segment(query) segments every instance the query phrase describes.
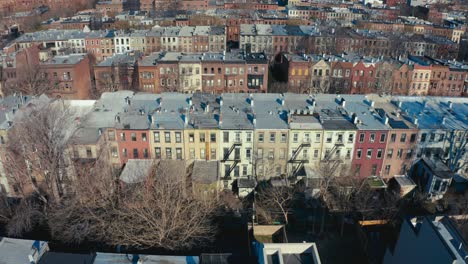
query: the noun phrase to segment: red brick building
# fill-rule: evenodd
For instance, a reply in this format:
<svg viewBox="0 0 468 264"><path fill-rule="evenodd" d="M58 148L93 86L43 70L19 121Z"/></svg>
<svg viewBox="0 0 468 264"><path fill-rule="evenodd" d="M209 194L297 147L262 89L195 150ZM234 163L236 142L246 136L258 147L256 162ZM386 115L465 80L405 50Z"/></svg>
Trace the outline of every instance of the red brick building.
<svg viewBox="0 0 468 264"><path fill-rule="evenodd" d="M376 68L374 63L367 63L360 61L353 65L352 75L351 82L352 80L351 90L351 94L360 94L375 93L374 85L375 77L375 70Z"/></svg>
<svg viewBox="0 0 468 264"><path fill-rule="evenodd" d="M359 129L357 133L357 137L355 145L354 157L352 161L352 170L355 176L365 177L372 176L380 176L386 149L387 142L388 130L363 130Z"/></svg>
<svg viewBox="0 0 468 264"><path fill-rule="evenodd" d="M123 113L116 117L116 129L118 148L121 165L126 163L128 159L150 159L151 157L150 153L149 134L147 116L145 115L132 114L130 113ZM131 105L130 99L128 99L128 100Z"/></svg>
<svg viewBox="0 0 468 264"><path fill-rule="evenodd" d="M41 64L40 66L45 73L51 84L51 88L48 93L52 96L55 96L68 99L90 99L91 91L90 63L87 55L77 54L72 55L56 56L50 60Z"/></svg>

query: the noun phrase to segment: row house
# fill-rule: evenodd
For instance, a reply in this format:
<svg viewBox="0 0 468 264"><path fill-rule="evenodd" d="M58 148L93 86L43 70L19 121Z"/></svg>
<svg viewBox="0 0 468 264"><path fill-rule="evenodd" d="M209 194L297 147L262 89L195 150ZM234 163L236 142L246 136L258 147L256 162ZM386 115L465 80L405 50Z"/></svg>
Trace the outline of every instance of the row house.
<svg viewBox="0 0 468 264"><path fill-rule="evenodd" d="M398 108L398 112L408 120L418 127L417 143L415 151L418 158L423 157L430 159L438 159L447 160L453 155L460 155L458 160L451 167L456 173L460 173L464 175L468 172L467 168L459 165L466 163L467 160L464 142L466 143L466 131L467 127L466 123L462 118L463 114L468 110L463 98L427 97L423 98L409 97L396 97L393 101Z"/></svg>
<svg viewBox="0 0 468 264"><path fill-rule="evenodd" d="M309 37L317 32L316 28L312 26L298 26L280 25L242 24L240 27L240 48L245 49L250 45L252 52L265 52L269 54L275 54L281 52L294 52L307 49Z"/></svg>
<svg viewBox="0 0 468 264"><path fill-rule="evenodd" d="M390 129L388 117L383 113L379 113L375 108L375 102L367 98L363 100L359 97L342 96L341 99L341 105L349 114L357 128L354 157L351 170L354 175L363 177L364 176L380 176L382 173L383 162L386 149L389 131Z"/></svg>
<svg viewBox="0 0 468 264"><path fill-rule="evenodd" d="M461 28L446 27L432 24L432 23L423 24L405 23L401 23L397 22L395 23L379 21L361 21L357 26L362 29L383 31L390 32L403 32L419 34L438 36L444 37L449 39L456 43L460 43L461 36L463 36L465 29Z"/></svg>
<svg viewBox="0 0 468 264"><path fill-rule="evenodd" d="M459 62L418 56L409 56L405 59L401 58L395 59L364 57L344 54L340 55L309 55L305 54L301 56L292 54L284 54L279 64L284 66L280 69L288 78L288 91L303 93L315 93L319 92L347 94L363 94L372 93L402 95L462 96L467 88L467 66Z"/></svg>
<svg viewBox="0 0 468 264"><path fill-rule="evenodd" d="M27 33L16 39L11 46L12 49L17 50L35 45L52 50L53 54L58 54L65 49L70 53L90 53L95 57L97 61L101 61L115 54L121 54L129 52L136 51L146 54L162 51L195 52L221 52L226 50L226 30L224 26L198 26L196 27L170 27L156 28L149 30L135 30L127 32L111 30L95 31L65 30L50 30Z"/></svg>
<svg viewBox="0 0 468 264"><path fill-rule="evenodd" d="M235 52L211 53L178 53L174 52L162 53L155 53L149 56L144 57L138 62L140 90L151 92L177 91L182 92L193 93L198 91L219 93L228 92L240 92L251 93L266 92L268 80L268 62L266 56L261 53L246 53L237 51Z"/></svg>
<svg viewBox="0 0 468 264"><path fill-rule="evenodd" d="M460 164L468 158L463 150L467 125L463 114L467 112L465 98L430 97L417 97L366 95L252 94L170 93L154 94L120 91L112 93L103 93L100 100L96 101L87 115L77 121L80 125L73 138L71 152L75 159L95 159L106 151L115 166L121 167L130 159L165 159L194 161L199 160L220 160L219 172L226 188L237 179L253 178L266 179L281 175L301 177L306 175L305 171L328 172L334 175L367 177L378 176L389 178L397 174L404 174L414 160L421 157L432 158L446 158L447 153L460 152ZM458 168L460 175L466 175L466 168Z"/></svg>

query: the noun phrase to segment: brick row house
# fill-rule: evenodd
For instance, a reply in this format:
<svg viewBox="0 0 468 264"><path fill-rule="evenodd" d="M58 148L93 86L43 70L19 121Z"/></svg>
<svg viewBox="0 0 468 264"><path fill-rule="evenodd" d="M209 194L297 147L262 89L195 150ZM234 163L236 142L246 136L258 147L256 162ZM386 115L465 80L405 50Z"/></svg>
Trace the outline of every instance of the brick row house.
<svg viewBox="0 0 468 264"><path fill-rule="evenodd" d="M155 53L149 56L144 57L138 61L138 71L140 90L155 93L170 91L174 91L192 93L197 91L218 93L229 92L258 93L263 93L267 91L268 75L268 61L264 53L245 53L237 51L235 52L213 53L179 53L175 52L161 53Z"/></svg>
<svg viewBox="0 0 468 264"><path fill-rule="evenodd" d="M79 120L81 126L69 140L71 159L93 160L105 152L116 167L122 167L131 159L184 160L189 163L198 160L220 161L218 169L225 187L239 179L248 179L252 177L267 178L278 175L302 177L327 165L339 171L339 175L364 177L377 176L387 179L405 173L415 160L423 157L432 159L446 155L452 146L459 147L461 140L456 138L462 136L467 126L463 115L467 110L466 98L440 97L418 97L366 95L327 95L287 94L183 93L164 93L154 94L119 91L111 93L103 93L98 101L83 101L88 110ZM10 118L11 125L5 123L0 132L5 132L16 120ZM0 183L9 185L8 177L1 176ZM464 167L457 172L465 176L468 172ZM467 161L468 157L464 152L459 162ZM74 105L81 105L80 101L74 101ZM14 188L3 188L10 190L14 195Z"/></svg>
<svg viewBox="0 0 468 264"><path fill-rule="evenodd" d="M405 95L462 96L467 92L467 86L468 69L464 64L454 61L435 59L429 57L411 56L405 59L390 59L378 57L366 57L350 55L327 55L305 54L301 56L297 55L286 54L282 56L283 71L288 77L288 90L292 92L309 93L323 92L328 93L353 94L366 94L371 93Z"/></svg>

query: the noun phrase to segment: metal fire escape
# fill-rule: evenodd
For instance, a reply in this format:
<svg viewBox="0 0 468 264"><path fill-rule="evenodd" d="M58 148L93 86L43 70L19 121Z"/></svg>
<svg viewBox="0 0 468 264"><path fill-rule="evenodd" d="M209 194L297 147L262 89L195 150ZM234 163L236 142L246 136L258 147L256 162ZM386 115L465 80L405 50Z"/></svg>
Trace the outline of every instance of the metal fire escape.
<svg viewBox="0 0 468 264"><path fill-rule="evenodd" d="M304 147L309 147L312 145L309 143L302 143L294 152L288 162L289 163L291 164L292 168L291 176L295 177L296 175L303 166L304 164L308 162L308 160L300 159L296 159L297 157Z"/></svg>
<svg viewBox="0 0 468 264"><path fill-rule="evenodd" d="M332 167L331 165L330 171L335 171L339 165L343 162L340 158L333 158L333 155L337 149L342 147L345 145L342 143L335 143L335 144L331 150L329 151L328 155L325 155L324 159L321 161L326 163L331 162L333 162Z"/></svg>
<svg viewBox="0 0 468 264"><path fill-rule="evenodd" d="M234 157L234 159L229 159L229 158L231 154L236 148L237 147L239 147L243 144L239 143L234 143L230 148L227 153L225 153L223 158L222 161L223 163L228 162L232 162L234 163L230 166L228 171L226 171L225 177L226 179L230 177L231 172L234 170L237 165L241 160L236 154Z"/></svg>

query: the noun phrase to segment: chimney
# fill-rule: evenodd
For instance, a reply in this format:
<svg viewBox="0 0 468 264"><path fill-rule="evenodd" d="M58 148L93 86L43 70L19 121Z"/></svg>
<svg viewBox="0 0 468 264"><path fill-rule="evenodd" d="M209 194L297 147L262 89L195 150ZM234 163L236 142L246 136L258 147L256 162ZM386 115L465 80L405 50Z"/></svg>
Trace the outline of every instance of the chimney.
<svg viewBox="0 0 468 264"><path fill-rule="evenodd" d="M219 100L219 105L222 106L223 106L223 99L221 96Z"/></svg>
<svg viewBox="0 0 468 264"><path fill-rule="evenodd" d="M152 121L152 116L153 115L149 114L147 116L149 124L150 124L154 123L152 122L153 120Z"/></svg>
<svg viewBox="0 0 468 264"><path fill-rule="evenodd" d="M184 116L183 114L184 124L185 128L188 124L188 119L189 119L187 114L185 114Z"/></svg>
<svg viewBox="0 0 468 264"><path fill-rule="evenodd" d="M222 118L222 114L219 114L219 125L222 125L222 121L223 123Z"/></svg>
<svg viewBox="0 0 468 264"><path fill-rule="evenodd" d="M254 104L254 100L252 96L250 99L250 104L253 108Z"/></svg>
<svg viewBox="0 0 468 264"><path fill-rule="evenodd" d="M397 104L400 109L402 106L402 101L398 101Z"/></svg>
<svg viewBox="0 0 468 264"><path fill-rule="evenodd" d="M375 101L371 100L368 102L370 102L370 106L373 107L375 106Z"/></svg>
<svg viewBox="0 0 468 264"><path fill-rule="evenodd" d="M448 102L448 106L451 110L453 107L453 102L449 101Z"/></svg>
<svg viewBox="0 0 468 264"><path fill-rule="evenodd" d="M209 111L209 107L210 109L209 104L210 103L206 103L205 109L205 113L206 111L208 114Z"/></svg>
<svg viewBox="0 0 468 264"><path fill-rule="evenodd" d="M115 120L117 123L120 123L120 116L118 115L116 115Z"/></svg>
<svg viewBox="0 0 468 264"><path fill-rule="evenodd" d="M442 120L442 125L445 125L446 123L446 117L443 117Z"/></svg>
<svg viewBox="0 0 468 264"><path fill-rule="evenodd" d="M189 107L190 106L192 106L192 100L191 96L188 100Z"/></svg>
<svg viewBox="0 0 468 264"><path fill-rule="evenodd" d="M418 123L418 119L416 118L415 117L413 121L414 125L416 125L417 127Z"/></svg>
<svg viewBox="0 0 468 264"><path fill-rule="evenodd" d="M341 101L341 105L344 109L346 105L346 101L343 97Z"/></svg>
<svg viewBox="0 0 468 264"><path fill-rule="evenodd" d="M357 115L354 115L352 119L353 123L353 124L357 124L358 123L358 119Z"/></svg>
<svg viewBox="0 0 468 264"><path fill-rule="evenodd" d="M284 106L285 102L284 98L281 98L281 105Z"/></svg>
<svg viewBox="0 0 468 264"><path fill-rule="evenodd" d="M388 125L389 119L387 115L385 115L383 119L384 124L387 125Z"/></svg>
<svg viewBox="0 0 468 264"><path fill-rule="evenodd" d="M292 120L291 119L291 115L289 112L287 115L288 120L287 118L288 122L287 120L288 124L290 124Z"/></svg>
<svg viewBox="0 0 468 264"><path fill-rule="evenodd" d="M254 127L256 126L256 117L254 114L252 122Z"/></svg>

